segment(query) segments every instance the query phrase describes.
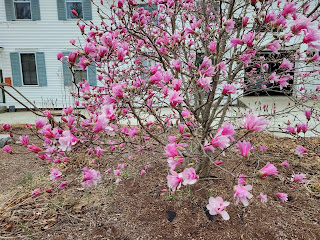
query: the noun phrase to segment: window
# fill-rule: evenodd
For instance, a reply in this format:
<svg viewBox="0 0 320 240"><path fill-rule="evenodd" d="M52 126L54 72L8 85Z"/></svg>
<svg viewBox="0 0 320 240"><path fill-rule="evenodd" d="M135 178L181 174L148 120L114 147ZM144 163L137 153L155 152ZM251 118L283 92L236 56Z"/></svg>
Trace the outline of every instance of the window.
<svg viewBox="0 0 320 240"><path fill-rule="evenodd" d="M294 72L285 72L279 68L284 58L286 58L292 61L290 57L294 53L291 51L279 51L279 54L274 54L268 51L264 51L256 54L256 58L254 62L259 62L261 66L259 67L249 67L245 68L245 84L247 85L247 89L245 90L246 94L250 96L255 95L292 95L293 91L293 87L294 79L293 81ZM293 78L288 78L287 83L288 81L288 86L284 87L280 87L280 83L270 83L268 80L269 75L274 72L279 75L283 75L288 73ZM261 73L261 69L263 64L268 64L268 68L264 71L266 75L266 77Z"/></svg>
<svg viewBox="0 0 320 240"><path fill-rule="evenodd" d="M74 75L75 79L75 83L77 84L81 82L82 82L83 78L86 79L87 79L87 70L83 71L82 69L76 69L74 70L75 74Z"/></svg>
<svg viewBox="0 0 320 240"><path fill-rule="evenodd" d="M14 0L15 18L18 19L31 19L31 0Z"/></svg>
<svg viewBox="0 0 320 240"><path fill-rule="evenodd" d="M157 9L157 5L153 4L149 5L150 4L139 4L138 6L139 8L143 8L145 10L149 12L153 22L154 23L157 25L158 25L158 17L153 17L152 14L154 10L155 12L158 8Z"/></svg>
<svg viewBox="0 0 320 240"><path fill-rule="evenodd" d="M66 0L66 7L67 15L67 19L74 19L83 18L83 11L82 0ZM71 10L75 10L78 14L78 16L73 15L71 11Z"/></svg>
<svg viewBox="0 0 320 240"><path fill-rule="evenodd" d="M37 76L36 62L34 53L21 53L20 55L21 63L22 75L23 81L23 85L38 85Z"/></svg>

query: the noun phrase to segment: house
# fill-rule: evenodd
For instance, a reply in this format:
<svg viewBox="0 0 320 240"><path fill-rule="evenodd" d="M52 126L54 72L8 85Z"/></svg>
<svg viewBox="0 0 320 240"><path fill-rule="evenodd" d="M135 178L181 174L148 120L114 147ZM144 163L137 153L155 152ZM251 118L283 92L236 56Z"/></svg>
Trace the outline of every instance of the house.
<svg viewBox="0 0 320 240"><path fill-rule="evenodd" d="M100 20L95 7L89 0L0 0L0 82L4 82L11 83L14 87L39 108L61 108L68 106L72 103L72 98L70 94L70 79L66 78L71 76L66 74L68 70L61 62L57 60L57 52L62 52L66 53L76 49L69 43L70 39L74 39L78 42L84 42L84 38L81 34L77 25L78 18L71 13L71 9L75 9L78 13L78 17L96 22ZM75 76L80 78L84 77L88 79L92 85L96 85L96 71L94 65L85 72L77 70ZM8 94L4 94L0 89L0 106L15 106L15 108L22 108L22 106ZM22 100L18 93L7 87L6 88L17 100Z"/></svg>

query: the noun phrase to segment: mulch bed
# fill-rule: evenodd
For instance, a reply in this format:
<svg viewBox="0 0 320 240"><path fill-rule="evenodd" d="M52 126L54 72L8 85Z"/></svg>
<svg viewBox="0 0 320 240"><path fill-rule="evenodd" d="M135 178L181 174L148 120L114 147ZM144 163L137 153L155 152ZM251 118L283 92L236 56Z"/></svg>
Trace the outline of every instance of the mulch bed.
<svg viewBox="0 0 320 240"><path fill-rule="evenodd" d="M261 169L268 161L277 166L280 173L279 177L269 177L265 180L254 178L248 178L247 183L253 186L253 198L245 209L241 204L235 206L232 196L233 179L213 167L210 179L201 180L195 185L188 187L184 186L173 196L166 192L160 197L161 190L167 188L166 176L168 170L165 158L160 153L137 156L128 165L125 178L118 185L114 184L114 177L104 173L107 167L113 167L122 159L118 156L109 156L100 160L103 180L96 188L83 189L79 182L80 171L70 170L69 177L76 179L63 190L44 193L36 197L31 197L30 192L35 188L54 188L48 177L51 165L36 158L31 154L21 154L11 155L0 153L0 190L2 194L0 198L0 238L21 239L167 239L320 239L320 158L311 153L302 158L297 158L294 154L295 141L291 139L276 138L266 134L260 137L257 135L254 142L265 145L268 149L266 153L258 152L250 156L249 160L242 160L239 155L234 155L234 148L219 158L228 169L232 169L243 161L234 173L246 174L247 170ZM205 207L208 203L208 197L218 195L232 203L227 209L231 219L225 222L220 216L210 216ZM291 184L290 179L292 172L307 174L310 184ZM275 195L278 191L288 193L289 201L282 204ZM138 171L147 162L151 162L151 167L144 176L139 176ZM258 198L260 191L268 195L268 203L262 204ZM290 169L279 165L285 159L291 164ZM14 146L14 151L25 151L19 146ZM319 145L319 139L312 139L313 144ZM122 158L127 159L127 155Z"/></svg>

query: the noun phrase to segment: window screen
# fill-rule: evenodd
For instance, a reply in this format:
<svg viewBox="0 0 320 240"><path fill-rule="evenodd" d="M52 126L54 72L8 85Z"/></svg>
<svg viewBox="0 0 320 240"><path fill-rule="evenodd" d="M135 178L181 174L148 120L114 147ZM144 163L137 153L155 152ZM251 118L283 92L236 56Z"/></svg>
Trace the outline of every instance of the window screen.
<svg viewBox="0 0 320 240"><path fill-rule="evenodd" d="M38 85L37 78L36 65L35 58L35 54L31 53L32 54L21 54L21 63L23 80L23 84L26 85Z"/></svg>
<svg viewBox="0 0 320 240"><path fill-rule="evenodd" d="M15 13L16 19L31 19L31 6L30 0L15 0L14 3Z"/></svg>
<svg viewBox="0 0 320 240"><path fill-rule="evenodd" d="M76 0L66 0L67 19L72 19L83 18L83 10L82 1ZM78 16L73 15L71 11L71 10L75 10L78 14Z"/></svg>

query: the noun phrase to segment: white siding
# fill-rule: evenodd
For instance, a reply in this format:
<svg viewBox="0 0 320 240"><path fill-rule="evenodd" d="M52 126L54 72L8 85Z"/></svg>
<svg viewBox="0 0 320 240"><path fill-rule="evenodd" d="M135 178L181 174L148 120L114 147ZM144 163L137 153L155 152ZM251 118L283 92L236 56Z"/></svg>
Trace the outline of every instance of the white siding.
<svg viewBox="0 0 320 240"><path fill-rule="evenodd" d="M3 77L12 77L10 58L10 52L45 52L47 80L47 87L24 86L16 88L25 96L39 107L53 107L60 108L70 104L70 100L69 89L64 87L62 72L62 63L56 59L56 53L60 51L71 50L75 48L68 41L73 38L77 41L80 39L83 43L84 40L77 25L77 20L68 20L64 21L58 20L57 4L57 0L40 0L41 21L7 21L6 18L4 0L0 0L0 47L4 48L0 51L0 67L3 71ZM17 108L23 107L6 94L6 106L13 105ZM100 22L96 11L96 7L92 4L92 10L93 22ZM16 96L19 96L15 93L10 91Z"/></svg>

